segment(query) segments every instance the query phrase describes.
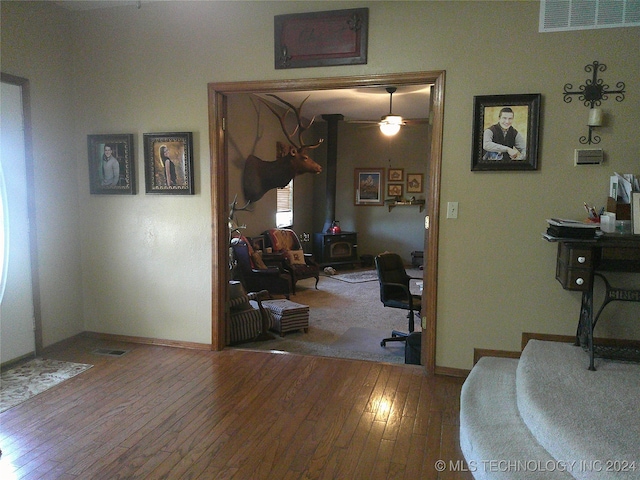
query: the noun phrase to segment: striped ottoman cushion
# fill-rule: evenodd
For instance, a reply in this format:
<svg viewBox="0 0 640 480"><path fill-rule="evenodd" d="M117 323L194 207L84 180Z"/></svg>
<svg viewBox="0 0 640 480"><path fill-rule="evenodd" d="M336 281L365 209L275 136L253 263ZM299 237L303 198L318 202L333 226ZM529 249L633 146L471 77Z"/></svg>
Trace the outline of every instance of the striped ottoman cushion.
<svg viewBox="0 0 640 480"><path fill-rule="evenodd" d="M271 312L275 322L274 329L279 332L281 336L286 332L302 329L308 330L309 320L309 306L300 304L284 299L277 299L275 300L267 300L262 302L263 306Z"/></svg>

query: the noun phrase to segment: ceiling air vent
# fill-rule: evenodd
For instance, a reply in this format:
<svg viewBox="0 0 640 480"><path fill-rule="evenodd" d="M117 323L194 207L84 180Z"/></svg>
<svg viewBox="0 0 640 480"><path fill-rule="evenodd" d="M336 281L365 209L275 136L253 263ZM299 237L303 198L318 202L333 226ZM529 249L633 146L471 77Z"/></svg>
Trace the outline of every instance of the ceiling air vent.
<svg viewBox="0 0 640 480"><path fill-rule="evenodd" d="M640 26L640 0L540 0L540 15L539 32L548 32L591 29L625 27L635 27Z"/></svg>

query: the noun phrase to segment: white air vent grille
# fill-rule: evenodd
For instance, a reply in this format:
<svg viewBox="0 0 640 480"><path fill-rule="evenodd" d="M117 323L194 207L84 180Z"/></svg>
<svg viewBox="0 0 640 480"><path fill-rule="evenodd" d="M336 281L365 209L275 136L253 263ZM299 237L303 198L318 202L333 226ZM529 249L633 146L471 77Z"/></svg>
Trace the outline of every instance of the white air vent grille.
<svg viewBox="0 0 640 480"><path fill-rule="evenodd" d="M539 32L547 32L590 29L640 26L640 0L540 0L540 17Z"/></svg>

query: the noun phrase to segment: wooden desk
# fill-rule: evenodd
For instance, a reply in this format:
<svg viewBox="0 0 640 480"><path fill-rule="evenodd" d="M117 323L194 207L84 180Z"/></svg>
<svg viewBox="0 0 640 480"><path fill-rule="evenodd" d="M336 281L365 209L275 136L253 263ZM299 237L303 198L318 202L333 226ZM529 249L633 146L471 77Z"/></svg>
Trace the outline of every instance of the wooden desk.
<svg viewBox="0 0 640 480"><path fill-rule="evenodd" d="M629 272L640 273L640 235L606 234L596 240L579 240L544 237L549 241L558 242L556 273L556 279L560 282L564 289L582 292L582 299L581 308L576 336L576 345L582 345L589 353L589 370L594 370L594 351L593 332L601 313L606 305L612 301L621 301L640 302L640 290L634 290L613 288L602 272ZM593 301L593 289L595 276L602 278L606 289L605 298L594 318Z"/></svg>

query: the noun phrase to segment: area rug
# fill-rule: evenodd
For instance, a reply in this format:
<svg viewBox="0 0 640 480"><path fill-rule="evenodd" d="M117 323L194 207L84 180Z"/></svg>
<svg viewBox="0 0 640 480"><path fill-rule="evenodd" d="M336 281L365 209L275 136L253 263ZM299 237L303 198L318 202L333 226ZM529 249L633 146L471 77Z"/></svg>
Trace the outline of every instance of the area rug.
<svg viewBox="0 0 640 480"><path fill-rule="evenodd" d="M0 413L21 403L44 391L89 369L93 365L68 362L38 358L2 372L0 379Z"/></svg>
<svg viewBox="0 0 640 480"><path fill-rule="evenodd" d="M375 270L367 270L363 271L360 271L341 274L331 275L325 275L329 278L349 283L358 283L369 282L378 280L377 273Z"/></svg>

